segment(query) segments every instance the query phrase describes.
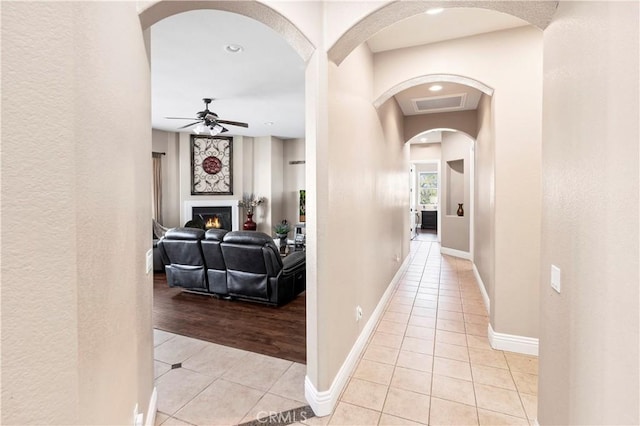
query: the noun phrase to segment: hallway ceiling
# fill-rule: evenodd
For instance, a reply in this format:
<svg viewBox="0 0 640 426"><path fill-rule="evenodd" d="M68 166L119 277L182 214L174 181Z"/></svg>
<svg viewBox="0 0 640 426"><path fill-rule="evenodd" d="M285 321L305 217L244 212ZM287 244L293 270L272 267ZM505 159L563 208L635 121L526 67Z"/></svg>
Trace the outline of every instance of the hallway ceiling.
<svg viewBox="0 0 640 426"><path fill-rule="evenodd" d="M477 89L461 84L446 82L437 83L442 89L435 92L429 90L435 83L425 84L412 87L401 92L395 95L395 98L403 112L404 116L470 110L476 110L482 93Z"/></svg>
<svg viewBox="0 0 640 426"><path fill-rule="evenodd" d="M304 62L279 34L258 21L237 14L213 10L198 10L174 15L151 26L151 55L152 128L168 131L188 131L192 129L179 130L178 128L191 122L187 120L169 120L164 117L195 117L203 108L202 98L209 97L215 99L209 108L223 119L249 123L249 129L229 125L227 135L260 136L272 135L283 139L304 137L305 122L304 89ZM367 42L372 51L377 52L467 36L525 25L524 21L508 15L482 9L451 8L438 15L421 14L399 22L381 31ZM467 105L473 105L475 94L466 86L444 83L442 92L429 92L426 84L398 94L396 98L406 115L416 114L411 105L411 99L442 96L448 93L467 93ZM241 45L243 51L231 54L225 48L229 45ZM459 109L476 109L472 106Z"/></svg>
<svg viewBox="0 0 640 426"><path fill-rule="evenodd" d="M484 9L468 8L450 8L437 15L420 14L401 21L382 30L369 39L367 43L372 52L376 53L396 49L432 43L496 31L528 25L528 23L511 15Z"/></svg>

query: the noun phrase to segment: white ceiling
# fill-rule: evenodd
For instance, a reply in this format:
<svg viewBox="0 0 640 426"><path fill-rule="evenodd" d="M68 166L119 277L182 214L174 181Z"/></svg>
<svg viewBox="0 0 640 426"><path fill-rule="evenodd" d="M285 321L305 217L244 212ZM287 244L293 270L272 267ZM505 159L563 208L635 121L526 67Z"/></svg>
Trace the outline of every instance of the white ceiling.
<svg viewBox="0 0 640 426"><path fill-rule="evenodd" d="M216 98L209 108L223 119L250 123L248 129L227 125L229 135L258 136L272 135L286 139L304 137L304 62L279 34L258 21L237 14L213 10L198 10L174 15L151 26L152 124L153 128L168 131L191 131L193 127L183 130L177 128L193 121L185 120L169 120L164 117L196 117L196 113L204 109L202 97ZM524 21L506 14L482 9L451 8L438 15L421 14L401 21L379 32L367 42L372 52L377 52L435 42L525 25ZM470 107L461 109L475 109L479 95L466 86L443 82L445 90L435 93L427 91L428 85L419 86L397 94L396 99L406 115L415 114L410 99L466 92ZM224 47L230 44L242 45L243 52L235 54L228 53Z"/></svg>
<svg viewBox="0 0 640 426"><path fill-rule="evenodd" d="M193 122L186 120L168 120L163 117L196 117L196 113L204 109L202 98L209 97L217 99L208 107L222 119L249 123L249 129L226 125L230 135L257 136L271 135L284 138L304 138L304 62L279 34L258 21L233 13L210 10L198 10L172 16L157 23L151 27L152 123L153 128L169 131L178 131L178 127ZM229 44L243 45L243 52L234 54L228 53L224 47Z"/></svg>
<svg viewBox="0 0 640 426"><path fill-rule="evenodd" d="M380 31L367 41L369 47L373 53L401 48L421 45L511 28L527 25L529 23L511 15L484 9L468 8L450 8L437 15L419 14L396 23Z"/></svg>

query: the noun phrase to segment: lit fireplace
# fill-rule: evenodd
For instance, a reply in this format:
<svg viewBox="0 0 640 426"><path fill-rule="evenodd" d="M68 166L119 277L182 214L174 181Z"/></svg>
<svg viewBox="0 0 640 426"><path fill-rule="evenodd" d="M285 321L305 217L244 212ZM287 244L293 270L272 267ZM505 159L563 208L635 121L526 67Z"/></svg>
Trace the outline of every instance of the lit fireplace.
<svg viewBox="0 0 640 426"><path fill-rule="evenodd" d="M209 217L205 223L205 228L208 229L212 229L212 228L216 229L220 229L221 227L221 223L220 218L216 215L212 217Z"/></svg>
<svg viewBox="0 0 640 426"><path fill-rule="evenodd" d="M203 224L205 229L217 229L232 230L232 208L224 206L219 207L215 206L210 207L192 207L192 216L194 220L197 219Z"/></svg>

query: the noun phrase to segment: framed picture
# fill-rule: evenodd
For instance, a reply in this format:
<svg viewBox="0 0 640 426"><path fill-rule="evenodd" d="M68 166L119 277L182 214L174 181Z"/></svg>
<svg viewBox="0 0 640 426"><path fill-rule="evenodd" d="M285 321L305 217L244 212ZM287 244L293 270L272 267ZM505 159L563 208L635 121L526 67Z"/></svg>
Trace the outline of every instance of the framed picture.
<svg viewBox="0 0 640 426"><path fill-rule="evenodd" d="M233 151L232 147L233 141L232 137L191 135L191 195L233 195Z"/></svg>

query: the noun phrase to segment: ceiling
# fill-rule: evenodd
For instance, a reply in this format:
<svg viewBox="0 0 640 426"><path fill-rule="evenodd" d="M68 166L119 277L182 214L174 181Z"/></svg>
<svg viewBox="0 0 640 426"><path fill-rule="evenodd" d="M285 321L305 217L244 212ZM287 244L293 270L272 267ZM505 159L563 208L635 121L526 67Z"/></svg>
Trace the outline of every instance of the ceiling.
<svg viewBox="0 0 640 426"><path fill-rule="evenodd" d="M196 117L196 113L204 109L202 98L209 97L215 99L209 108L222 119L249 123L248 129L226 125L231 135L260 136L271 135L283 138L304 138L304 62L278 33L258 21L233 13L211 10L198 10L175 15L158 22L151 27L152 124L153 128L168 131L178 131L178 127L191 123L196 120L168 120L164 117ZM224 49L228 44L240 45L244 49L238 53L229 53Z"/></svg>
<svg viewBox="0 0 640 426"><path fill-rule="evenodd" d="M169 120L164 117L194 117L205 108L201 98L215 98L209 108L222 119L249 123L248 129L227 125L229 135L256 136L271 135L285 139L304 137L304 88L304 62L279 34L262 23L238 14L214 10L197 10L174 15L151 26L152 124L153 128L168 131L191 131L193 126L183 130L177 129L196 120ZM451 8L438 15L421 14L401 21L377 33L367 43L373 52L377 52L435 42L526 25L524 21L506 14L482 9ZM477 90L455 83L441 83L444 90L434 93L427 90L430 85L417 86L395 95L405 115L421 113L414 110L413 99L465 93L465 106L447 111L475 109L480 96ZM224 48L230 44L243 46L240 53L230 53Z"/></svg>
<svg viewBox="0 0 640 426"><path fill-rule="evenodd" d="M433 113L450 112L469 110L476 110L482 93L477 89L461 84L446 82L432 83L415 86L405 90L395 95L396 100L403 112L404 116ZM442 89L434 92L429 89L439 85Z"/></svg>
<svg viewBox="0 0 640 426"><path fill-rule="evenodd" d="M401 48L421 45L485 33L528 25L526 21L507 14L485 9L469 8L450 8L437 15L421 14L400 21L380 31L367 41L370 50L375 53Z"/></svg>

